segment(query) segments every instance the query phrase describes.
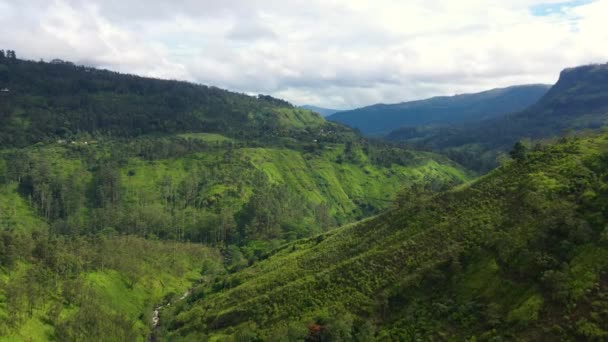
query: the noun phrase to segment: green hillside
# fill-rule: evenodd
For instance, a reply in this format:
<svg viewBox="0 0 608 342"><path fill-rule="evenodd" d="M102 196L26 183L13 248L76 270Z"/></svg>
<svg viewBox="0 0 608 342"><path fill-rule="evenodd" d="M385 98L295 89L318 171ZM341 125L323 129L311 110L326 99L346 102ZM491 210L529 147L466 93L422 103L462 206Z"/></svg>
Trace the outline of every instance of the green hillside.
<svg viewBox="0 0 608 342"><path fill-rule="evenodd" d="M177 305L199 298L197 293L181 298L196 282L208 283L227 272L242 269L264 257L267 252L283 244L316 235L389 209L398 191L407 185L424 184L434 187L452 186L468 181L473 175L443 156L364 139L349 128L325 121L319 115L267 96L252 97L205 86L131 76L66 64L50 64L4 59L0 64L0 88L9 90L0 93L0 341L140 341L157 338L152 323L154 309L161 304L161 323L170 308L167 304Z"/></svg>
<svg viewBox="0 0 608 342"><path fill-rule="evenodd" d="M43 221L49 222L52 231L61 234L90 234L109 229L122 233L165 239L211 243L245 243L251 240L286 240L305 237L378 212L390 205L399 189L408 184L431 182L456 184L467 180L470 175L447 159L428 153L396 149L389 157L382 156L386 149L354 144L329 144L311 151L299 150L281 146L253 147L216 134L190 134L177 137L131 139L126 141L108 140L40 145L0 153L5 166L0 170L0 188L2 227L28 231L33 230ZM30 205L37 214L33 216Z"/></svg>
<svg viewBox="0 0 608 342"><path fill-rule="evenodd" d="M431 125L441 126L475 122L497 117L522 110L538 101L550 87L546 85L524 85L490 90L478 93L452 96L433 97L429 99L393 104L378 104L348 111L339 112L328 117L330 121L339 122L358 129L366 135L383 136L391 132L397 128L404 127L410 128Z"/></svg>
<svg viewBox="0 0 608 342"><path fill-rule="evenodd" d="M192 283L201 279L200 271L204 265L215 264L221 265L221 257L218 251L198 245L150 241L131 236L102 235L85 237L60 237L43 233L25 234L12 231L1 231L0 236L0 341L81 341L85 340L108 341L144 341L151 332L153 308L171 298L178 297L191 287Z"/></svg>
<svg viewBox="0 0 608 342"><path fill-rule="evenodd" d="M186 133L195 132L218 133L232 137L252 139L262 138L267 141L284 136L310 135L310 131L329 125L319 115L307 110L296 108L284 101L263 95L255 97L231 92L217 88L185 82L154 79L116 73L67 63L57 64L19 60L3 59L0 63L0 89L7 90L0 93L0 146L23 146L41 141L96 136L131 137L154 133Z"/></svg>
<svg viewBox="0 0 608 342"><path fill-rule="evenodd" d="M513 153L515 159L473 183L445 192L435 193L421 187L414 187L400 194L395 209L382 215L311 238L287 244L273 251L252 266L205 284L196 290L198 300L181 303L175 307L170 321L163 324L166 336L173 340L222 340L229 337L238 340L282 340L286 339L383 341L428 340L601 340L607 337L608 279L608 133L597 137L568 139L556 145L538 146L534 150L518 149Z"/></svg>
<svg viewBox="0 0 608 342"><path fill-rule="evenodd" d="M327 122L314 112L294 107L285 101L262 95L254 97L196 84L138 77L64 63L40 63L4 58L0 63L0 87L5 89L0 96L0 194L4 227L32 230L42 221L48 222L52 233L82 235L108 230L154 238L211 243L246 244L253 240L282 241L305 237L379 212L388 206L401 186L418 182L461 183L470 177L462 168L443 157L366 140L347 127ZM28 216L28 204L37 215Z"/></svg>

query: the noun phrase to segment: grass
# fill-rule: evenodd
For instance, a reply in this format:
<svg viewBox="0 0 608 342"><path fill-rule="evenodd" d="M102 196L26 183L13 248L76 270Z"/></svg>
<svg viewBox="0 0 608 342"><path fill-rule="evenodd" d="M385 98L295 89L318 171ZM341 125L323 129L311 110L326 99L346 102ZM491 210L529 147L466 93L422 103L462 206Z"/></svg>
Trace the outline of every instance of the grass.
<svg viewBox="0 0 608 342"><path fill-rule="evenodd" d="M95 303L101 303L99 309L119 314L134 322L142 342L149 331L152 311L155 306L162 303L167 296L180 296L202 277L200 271L204 262L210 260L221 264L221 256L217 250L191 244L183 244L155 241L147 241L132 237L115 238L106 246L99 248L111 248L116 255L105 253L103 257L111 268L83 271L78 277L84 281L85 286L93 292ZM35 307L33 316L29 317L24 313L25 320L14 330L4 331L6 336L0 337L0 341L45 341L55 338L55 326L48 320L49 310L57 303L65 303L61 290L64 280L60 280L58 289L45 299L47 305ZM2 284L17 278L28 269L35 266L29 260L20 264L10 275L0 270L0 318L6 315L6 308L3 304L5 297ZM78 305L64 305L61 318L64 322L75 315L80 309ZM136 282L131 284L132 272L137 272ZM0 329L7 329L4 325L0 323ZM129 263L124 260L131 257Z"/></svg>
<svg viewBox="0 0 608 342"><path fill-rule="evenodd" d="M24 198L19 195L17 191L17 184L12 183L4 186L0 186L0 227L5 229L10 227L19 231L28 232L45 229L48 224L38 217Z"/></svg>

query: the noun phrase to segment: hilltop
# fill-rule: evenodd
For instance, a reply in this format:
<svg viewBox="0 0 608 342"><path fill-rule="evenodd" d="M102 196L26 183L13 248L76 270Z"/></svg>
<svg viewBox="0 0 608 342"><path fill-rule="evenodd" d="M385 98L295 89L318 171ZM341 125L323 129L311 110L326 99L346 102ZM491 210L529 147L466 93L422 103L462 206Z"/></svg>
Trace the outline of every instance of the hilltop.
<svg viewBox="0 0 608 342"><path fill-rule="evenodd" d="M297 108L282 100L262 95L254 97L196 84L147 78L55 62L51 63L7 59L0 65L3 84L10 91L2 95L0 138L1 151L0 176L6 185L3 191L6 197L27 199L39 215L57 232L94 233L107 228L147 236L212 243L246 243L252 240L294 239L379 212L388 206L401 185L425 181L460 183L469 177L467 172L444 157L366 140L347 127L328 122L313 112ZM207 231L222 221L222 233ZM181 222L186 215L194 222Z"/></svg>
<svg viewBox="0 0 608 342"><path fill-rule="evenodd" d="M232 137L247 139L290 137L306 134L323 126L329 126L319 115L307 110L296 108L287 102L266 95L252 96L231 92L214 87L178 81L156 79L124 74L65 63L49 63L7 59L0 63L0 88L8 90L0 95L0 146L22 146L50 139L70 139L76 136L86 134L97 136L134 137L147 134L206 133L219 133Z"/></svg>

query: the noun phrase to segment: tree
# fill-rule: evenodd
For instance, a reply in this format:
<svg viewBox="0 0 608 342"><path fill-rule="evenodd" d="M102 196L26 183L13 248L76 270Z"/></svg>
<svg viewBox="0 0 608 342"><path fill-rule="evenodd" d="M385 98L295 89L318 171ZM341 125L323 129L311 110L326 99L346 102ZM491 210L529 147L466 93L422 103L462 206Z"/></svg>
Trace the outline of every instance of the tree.
<svg viewBox="0 0 608 342"><path fill-rule="evenodd" d="M0 50L0 61L2 61L6 58L5 53L5 51L4 50Z"/></svg>
<svg viewBox="0 0 608 342"><path fill-rule="evenodd" d="M14 50L7 50L6 53L6 58L12 60L16 60L16 54Z"/></svg>
<svg viewBox="0 0 608 342"><path fill-rule="evenodd" d="M96 204L99 208L106 208L116 204L120 201L122 193L122 187L121 176L116 166L104 165L96 172L94 179L93 186L93 193Z"/></svg>
<svg viewBox="0 0 608 342"><path fill-rule="evenodd" d="M6 231L3 231L0 235L0 266L8 268L10 270L15 264L19 258L18 251L16 248L16 243L15 243L13 234Z"/></svg>
<svg viewBox="0 0 608 342"><path fill-rule="evenodd" d="M518 141L510 152L510 156L515 160L518 161L522 161L526 159L528 151L528 147L522 142Z"/></svg>

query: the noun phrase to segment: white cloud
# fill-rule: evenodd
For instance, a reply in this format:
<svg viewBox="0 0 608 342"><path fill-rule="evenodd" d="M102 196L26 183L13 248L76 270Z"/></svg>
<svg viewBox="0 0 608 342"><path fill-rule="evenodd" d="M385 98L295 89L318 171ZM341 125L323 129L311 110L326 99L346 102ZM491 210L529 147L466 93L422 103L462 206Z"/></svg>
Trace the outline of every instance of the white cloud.
<svg viewBox="0 0 608 342"><path fill-rule="evenodd" d="M0 0L1 47L15 49L20 56L33 59L57 57L131 73L193 81L225 87L240 92L274 94L298 104L306 103L330 107L347 108L379 102L396 102L431 96L483 90L494 87L525 83L554 82L562 68L575 65L608 60L608 31L604 29L608 0L600 0L585 4L545 0L460 0L413 0L407 1L385 0L314 0L306 1L184 0L180 1L90 0L22 1ZM540 14L532 12L533 6L549 4L560 10Z"/></svg>

